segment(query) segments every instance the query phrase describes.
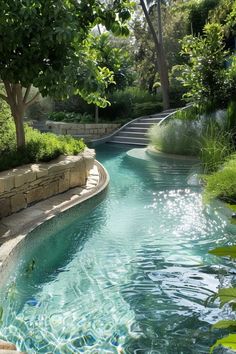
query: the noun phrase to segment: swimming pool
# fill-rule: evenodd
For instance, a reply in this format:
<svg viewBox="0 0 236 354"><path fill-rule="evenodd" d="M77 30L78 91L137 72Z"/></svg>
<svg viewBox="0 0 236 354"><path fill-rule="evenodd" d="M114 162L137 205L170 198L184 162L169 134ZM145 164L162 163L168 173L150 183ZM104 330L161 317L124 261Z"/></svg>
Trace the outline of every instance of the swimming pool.
<svg viewBox="0 0 236 354"><path fill-rule="evenodd" d="M229 225L220 205L216 204L209 206L203 205L200 187L191 185L189 176L200 169L193 161L146 157L142 154L141 159L131 158L126 153L129 148L105 144L97 149L97 159L104 164L110 175L110 185L106 195L96 197L46 223L31 233L20 254L6 289L2 289L0 304L3 309L3 323L0 329L0 337L18 343L22 351L29 353L145 353L176 354L207 353L209 346L216 340L210 326L222 315L217 305L205 306L205 301L221 283L221 269L226 270L230 264L218 259L207 254L209 249L229 243L233 240Z"/></svg>

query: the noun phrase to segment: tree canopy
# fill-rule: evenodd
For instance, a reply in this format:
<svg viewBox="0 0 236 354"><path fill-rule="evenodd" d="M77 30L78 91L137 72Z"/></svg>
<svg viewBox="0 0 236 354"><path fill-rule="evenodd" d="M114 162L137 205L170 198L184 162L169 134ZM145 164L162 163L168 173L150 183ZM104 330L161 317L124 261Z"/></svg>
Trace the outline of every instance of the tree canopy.
<svg viewBox="0 0 236 354"><path fill-rule="evenodd" d="M23 117L25 110L33 101L36 97L28 100L31 85L35 86L43 96L48 95L59 97L67 97L73 93L78 93L87 100L103 107L107 101L101 97L100 93L104 91L108 81L112 81L112 74L107 68L98 66L95 52L91 50L88 36L92 28L97 24L101 24L119 36L128 34L128 28L126 22L129 18L132 4L127 0L116 0L110 3L97 0L83 0L79 1L73 0L20 0L16 1L6 0L0 0L1 17L0 24L0 77L4 84L6 91L6 95L0 95L9 104L16 124L18 146L24 146Z"/></svg>

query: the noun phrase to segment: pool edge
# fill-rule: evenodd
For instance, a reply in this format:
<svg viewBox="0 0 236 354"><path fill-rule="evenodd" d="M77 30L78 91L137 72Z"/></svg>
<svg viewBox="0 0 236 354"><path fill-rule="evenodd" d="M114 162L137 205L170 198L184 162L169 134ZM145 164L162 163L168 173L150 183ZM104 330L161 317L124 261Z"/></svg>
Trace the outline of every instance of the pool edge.
<svg viewBox="0 0 236 354"><path fill-rule="evenodd" d="M89 176L85 188L75 188L68 191L64 193L59 195L59 198L65 197L65 200L63 201L53 209L42 213L38 215L33 213L31 208L37 209L37 207L41 202L37 203L32 207L27 208L17 214L19 218L27 213L31 214L30 220L25 224L17 229L17 232L7 230L6 235L1 236L7 240L0 245L0 279L2 273L7 266L11 259L14 253L25 239L29 233L47 221L76 206L96 196L104 191L108 186L110 179L108 172L102 164L96 160L94 165L97 169L99 178L97 184L91 186L91 182L93 178L92 172ZM71 195L72 192L79 189L83 192L83 195L68 199L68 195ZM52 197L45 200L45 204L56 197ZM6 218L10 218L11 216Z"/></svg>

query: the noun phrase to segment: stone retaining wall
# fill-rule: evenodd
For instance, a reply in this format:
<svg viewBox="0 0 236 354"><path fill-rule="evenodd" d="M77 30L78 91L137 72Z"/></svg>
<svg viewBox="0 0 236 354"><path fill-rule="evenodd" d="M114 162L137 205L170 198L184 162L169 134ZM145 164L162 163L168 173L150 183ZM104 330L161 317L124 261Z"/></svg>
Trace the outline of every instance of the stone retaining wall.
<svg viewBox="0 0 236 354"><path fill-rule="evenodd" d="M0 218L4 217L23 209L32 204L41 200L46 199L52 196L66 191L71 188L85 185L89 172L94 165L95 155L94 150L86 148L85 151L75 156L61 156L57 159L49 163L43 163L23 166L12 170L5 171L0 173Z"/></svg>
<svg viewBox="0 0 236 354"><path fill-rule="evenodd" d="M81 124L71 123L59 122L47 121L46 124L47 128L52 131L52 132L57 134L68 135L79 136L84 137L88 139L95 139L103 137L103 136L111 134L113 131L117 130L120 126L120 124Z"/></svg>

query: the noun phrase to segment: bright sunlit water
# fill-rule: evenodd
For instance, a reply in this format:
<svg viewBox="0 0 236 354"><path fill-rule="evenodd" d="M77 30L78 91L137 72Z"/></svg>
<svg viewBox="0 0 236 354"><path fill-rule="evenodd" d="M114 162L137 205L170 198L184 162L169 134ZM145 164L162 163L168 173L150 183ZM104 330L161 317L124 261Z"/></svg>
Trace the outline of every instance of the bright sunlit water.
<svg viewBox="0 0 236 354"><path fill-rule="evenodd" d="M97 158L104 164L110 175L110 185L107 193L76 207L32 232L17 258L17 264L7 287L2 292L0 304L3 308L3 323L0 329L0 337L16 342L22 351L29 353L90 353L181 354L206 353L219 334L211 331L211 324L224 315L216 303L205 307L205 301L218 287L231 264L208 255L209 249L232 242L234 238L220 203L209 206L203 205L201 191L198 186L192 186L194 179L191 175L199 171L195 161L189 161L146 157L141 153L142 159L134 159L126 155L127 148L109 145L97 148Z"/></svg>

